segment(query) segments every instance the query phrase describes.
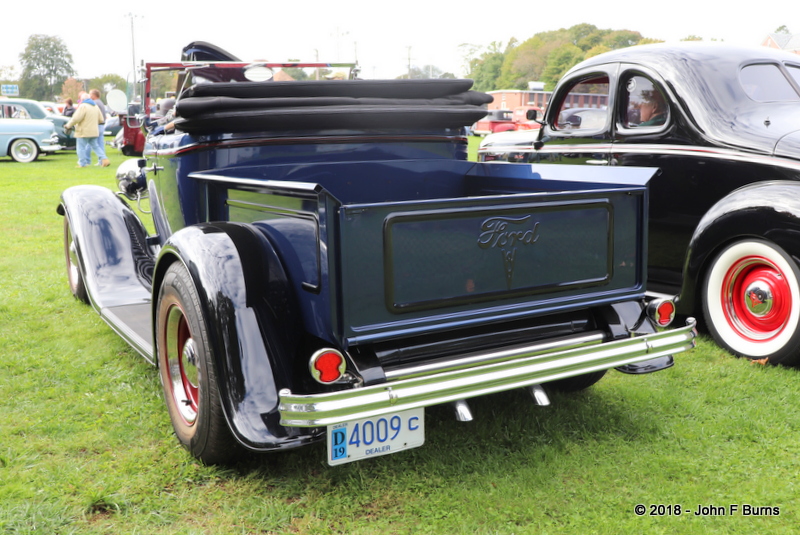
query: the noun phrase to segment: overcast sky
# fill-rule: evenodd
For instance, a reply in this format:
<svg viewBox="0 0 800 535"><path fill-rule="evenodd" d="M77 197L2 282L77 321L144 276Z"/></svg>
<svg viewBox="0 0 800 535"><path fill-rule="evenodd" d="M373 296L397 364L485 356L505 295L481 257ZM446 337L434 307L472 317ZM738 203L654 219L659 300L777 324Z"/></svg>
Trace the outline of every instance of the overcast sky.
<svg viewBox="0 0 800 535"><path fill-rule="evenodd" d="M603 29L638 31L645 37L674 42L691 35L737 44L757 46L778 27L785 24L791 32L800 33L800 0L757 0L741 4L702 0L634 1L604 0L532 1L527 2L412 0L386 2L355 0L298 0L281 2L226 0L214 2L195 2L143 0L124 2L67 3L48 0L32 1L4 0L0 33L0 67L17 65L30 35L39 34L61 37L72 55L78 76L89 78L112 73L128 78L133 69L132 40L137 61L178 61L182 47L195 40L210 41L245 60L262 59L277 61L292 59L329 61L351 61L358 58L364 78L393 78L406 72L410 54L412 65L421 66L431 64L462 77L465 73L459 45L468 43L485 47L494 40L506 44L512 37L522 42L537 33L588 23Z"/></svg>

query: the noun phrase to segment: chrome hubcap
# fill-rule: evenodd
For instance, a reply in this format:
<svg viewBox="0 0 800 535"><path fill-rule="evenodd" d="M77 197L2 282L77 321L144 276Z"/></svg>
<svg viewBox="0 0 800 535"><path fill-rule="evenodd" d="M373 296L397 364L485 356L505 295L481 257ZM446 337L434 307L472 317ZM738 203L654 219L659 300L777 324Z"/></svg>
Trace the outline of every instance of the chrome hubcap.
<svg viewBox="0 0 800 535"><path fill-rule="evenodd" d="M69 265L70 277L73 282L77 280L78 272L78 264L76 248L74 241L72 240L70 235L69 250Z"/></svg>
<svg viewBox="0 0 800 535"><path fill-rule="evenodd" d="M67 271L69 283L71 288L74 292L77 286L79 274L78 269L78 258L76 246L69 224L65 222L65 227L66 231L65 240L67 245L66 254Z"/></svg>
<svg viewBox="0 0 800 535"><path fill-rule="evenodd" d="M756 256L749 256L740 259L729 268L723 281L722 290L723 311L730 326L735 329L740 336L752 341L767 341L779 335L785 328L792 309L792 290L786 278L778 267L767 258Z"/></svg>
<svg viewBox="0 0 800 535"><path fill-rule="evenodd" d="M751 283L745 290L745 305L751 314L755 316L765 316L769 313L773 306L773 295L772 290L767 281L759 280Z"/></svg>
<svg viewBox="0 0 800 535"><path fill-rule="evenodd" d="M177 306L172 306L168 313L166 324L166 339L167 363L172 394L175 406L184 422L188 425L193 425L197 417L199 386L199 379L198 356L196 344L190 334L187 322L182 310Z"/></svg>
<svg viewBox="0 0 800 535"><path fill-rule="evenodd" d="M199 385L198 381L199 377L199 371L197 365L197 354L195 340L190 338L185 344L182 352L184 377L192 387L197 388Z"/></svg>

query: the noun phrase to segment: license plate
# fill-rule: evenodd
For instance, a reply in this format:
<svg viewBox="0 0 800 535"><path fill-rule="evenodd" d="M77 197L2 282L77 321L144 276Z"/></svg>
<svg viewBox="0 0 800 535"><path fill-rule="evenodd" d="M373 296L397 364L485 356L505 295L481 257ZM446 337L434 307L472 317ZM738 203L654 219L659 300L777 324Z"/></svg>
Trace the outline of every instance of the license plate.
<svg viewBox="0 0 800 535"><path fill-rule="evenodd" d="M424 445L424 408L418 408L386 415L328 426L327 437L328 464L332 466L351 462L367 458L390 454Z"/></svg>

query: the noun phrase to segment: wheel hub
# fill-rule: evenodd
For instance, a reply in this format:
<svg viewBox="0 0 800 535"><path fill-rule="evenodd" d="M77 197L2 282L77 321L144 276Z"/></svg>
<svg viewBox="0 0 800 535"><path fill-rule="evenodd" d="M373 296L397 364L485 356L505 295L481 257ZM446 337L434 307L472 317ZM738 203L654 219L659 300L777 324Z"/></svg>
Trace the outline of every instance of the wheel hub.
<svg viewBox="0 0 800 535"><path fill-rule="evenodd" d="M77 283L79 274L77 249L70 229L68 228L67 232L68 252L68 260L67 265L69 281L70 284L74 289Z"/></svg>
<svg viewBox="0 0 800 535"><path fill-rule="evenodd" d="M182 354L183 366L183 371L185 378L191 387L198 388L198 383L199 373L197 364L198 360L196 346L194 339L190 338L185 343Z"/></svg>
<svg viewBox="0 0 800 535"><path fill-rule="evenodd" d="M759 280L752 283L745 289L744 294L745 305L751 314L755 316L765 316L769 313L773 306L773 297L772 290L767 281Z"/></svg>
<svg viewBox="0 0 800 535"><path fill-rule="evenodd" d="M198 353L196 344L190 333L186 317L179 306L172 306L167 314L165 343L167 354L167 362L171 392L174 400L174 404L185 424L191 426L197 418L199 385Z"/></svg>
<svg viewBox="0 0 800 535"><path fill-rule="evenodd" d="M756 341L768 340L778 335L784 328L790 312L791 300L791 290L787 281L780 270L765 258L751 257L740 261L728 271L723 289L728 294L725 299L728 304L726 314L730 322L743 336Z"/></svg>

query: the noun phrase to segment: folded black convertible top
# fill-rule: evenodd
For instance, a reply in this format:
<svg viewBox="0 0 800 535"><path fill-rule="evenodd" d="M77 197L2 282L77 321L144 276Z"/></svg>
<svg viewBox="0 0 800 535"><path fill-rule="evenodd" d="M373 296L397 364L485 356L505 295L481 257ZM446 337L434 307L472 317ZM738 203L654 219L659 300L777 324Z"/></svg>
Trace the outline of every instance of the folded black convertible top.
<svg viewBox="0 0 800 535"><path fill-rule="evenodd" d="M493 100L490 95L469 90L473 82L465 79L428 79L424 80L345 80L248 82L201 84L190 87L181 96L176 107L176 128L192 134L207 134L225 132L250 132L263 130L409 128L456 128L470 125L487 114L483 106Z"/></svg>

